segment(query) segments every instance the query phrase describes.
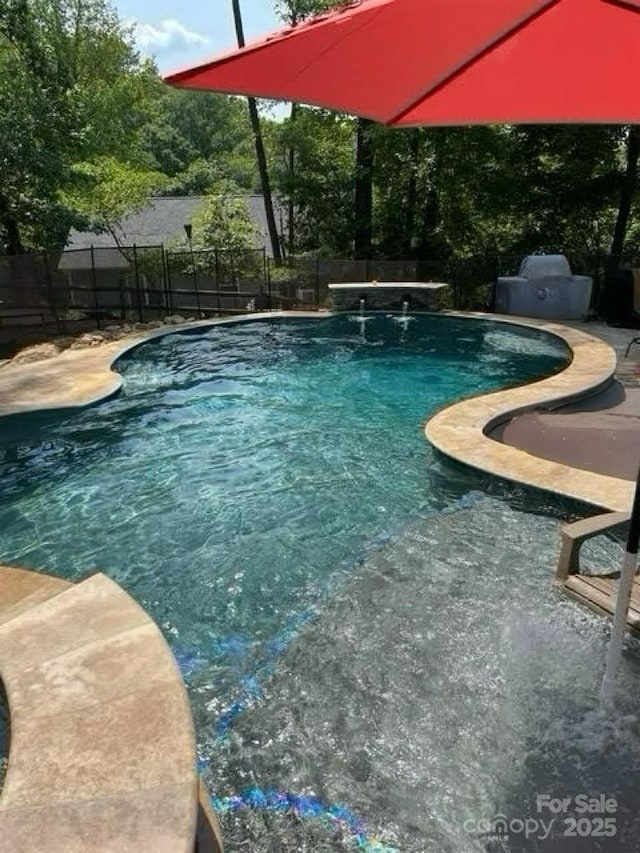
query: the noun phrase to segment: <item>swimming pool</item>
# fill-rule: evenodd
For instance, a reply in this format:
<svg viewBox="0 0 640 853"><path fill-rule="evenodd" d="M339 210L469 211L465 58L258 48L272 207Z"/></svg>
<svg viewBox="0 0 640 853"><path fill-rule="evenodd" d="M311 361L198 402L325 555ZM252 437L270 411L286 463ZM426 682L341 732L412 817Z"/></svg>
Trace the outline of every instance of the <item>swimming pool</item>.
<svg viewBox="0 0 640 853"><path fill-rule="evenodd" d="M498 542L508 551L503 504L475 530L482 513L484 480L436 458L423 436L422 423L436 408L455 399L554 372L567 360L565 345L551 337L498 324L442 317L400 318L380 315L362 319L343 316L310 320L272 320L213 327L209 332L170 335L137 348L117 363L125 383L119 396L81 411L7 419L2 426L4 457L0 483L5 497L0 513L0 560L74 577L96 567L113 576L150 611L171 643L191 692L203 770L225 818L225 831L239 845L255 818L284 825L275 848L255 839L253 849L373 849L377 833L388 850L397 840L403 850L422 850L431 830L418 819L368 797L381 768L368 762L367 703L376 708L372 663L357 665L368 648L381 672L388 666L408 674L380 694L400 722L398 702L424 702L432 721L441 696L424 666L411 675L412 648L419 633L422 653L441 661L474 634L415 626L404 638L400 657L382 615L412 589L400 620L403 631L439 601L433 617L459 605L465 570L474 581L465 592L484 602L477 563L492 563ZM398 583L383 583L385 595L363 611L382 559L396 567ZM332 735L332 711L360 696L357 710L338 719ZM516 521L534 536L540 519L525 512ZM473 559L452 543L466 531L476 534L467 544ZM483 804L493 789L482 775L476 784ZM479 807L470 792L461 797L465 810ZM491 600L506 564L501 561L493 580ZM423 537L412 552L405 551L417 529ZM442 538L455 517L463 527ZM446 594L435 595L434 578L439 576ZM446 761L434 778L447 780ZM385 789L393 802L394 782L388 779ZM403 719L398 727L409 738L409 724ZM406 571L417 575L413 582L402 583ZM408 602L421 600L410 618ZM425 680L431 686L424 696L418 686ZM275 748L293 738L285 754ZM400 743L388 733L381 742ZM519 594L532 594L526 581Z"/></svg>

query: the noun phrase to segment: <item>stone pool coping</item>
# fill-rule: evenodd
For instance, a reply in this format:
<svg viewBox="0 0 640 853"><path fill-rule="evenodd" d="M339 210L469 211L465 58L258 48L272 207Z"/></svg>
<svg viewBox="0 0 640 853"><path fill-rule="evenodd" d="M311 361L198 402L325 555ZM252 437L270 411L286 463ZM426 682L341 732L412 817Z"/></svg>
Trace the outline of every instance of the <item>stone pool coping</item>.
<svg viewBox="0 0 640 853"><path fill-rule="evenodd" d="M442 453L462 463L496 476L615 511L627 511L632 498L633 484L628 481L579 469L538 457L489 438L486 432L516 414L537 408L551 408L597 393L611 382L616 366L616 353L610 345L591 334L553 322L476 312L441 311L441 315L463 319L481 319L497 323L536 329L551 334L565 342L573 354L572 362L560 373L539 381L465 399L448 406L432 417L425 426L426 438ZM113 368L114 362L126 352L149 340L169 334L234 323L287 317L320 319L331 315L324 312L278 311L211 320L197 321L151 330L96 347L68 350L46 361L4 367L0 372L0 416L44 410L51 410L90 405L117 392L122 384L122 378Z"/></svg>
<svg viewBox="0 0 640 853"><path fill-rule="evenodd" d="M448 406L434 415L425 425L425 436L442 453L464 464L495 476L614 511L628 511L633 497L634 482L572 467L568 465L538 457L490 438L487 433L499 424L522 412L540 408L549 409L596 394L612 382L617 360L615 351L608 343L593 335L554 322L494 314L445 312L460 318L492 319L501 323L537 329L551 334L565 342L573 354L572 362L560 373L538 381L462 400Z"/></svg>
<svg viewBox="0 0 640 853"><path fill-rule="evenodd" d="M195 734L189 701L179 669L162 634L147 612L113 581L99 572L76 584L37 572L0 565L0 673L6 689L10 719L8 767L0 797L0 836L8 849L17 853L38 850L60 853L88 850L134 853L143 849L161 853L192 853L196 841L198 814L198 785Z"/></svg>
<svg viewBox="0 0 640 853"><path fill-rule="evenodd" d="M208 328L217 325L284 317L327 317L328 313L279 311L278 312L247 314L226 318L189 322L133 333L120 339L93 347L65 350L61 354L48 359L25 364L7 365L0 370L0 416L48 410L83 407L99 401L116 393L122 385L122 378L113 368L115 361L130 350L152 339L175 333Z"/></svg>

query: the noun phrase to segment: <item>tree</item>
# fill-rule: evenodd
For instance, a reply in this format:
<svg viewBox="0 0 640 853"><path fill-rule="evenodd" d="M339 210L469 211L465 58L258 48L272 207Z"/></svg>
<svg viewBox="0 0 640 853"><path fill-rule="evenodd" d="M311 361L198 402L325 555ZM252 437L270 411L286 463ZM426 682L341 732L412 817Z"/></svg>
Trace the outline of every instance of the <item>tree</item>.
<svg viewBox="0 0 640 853"><path fill-rule="evenodd" d="M609 280L619 267L621 263L625 240L634 197L638 181L638 162L640 158L640 127L636 126L628 127L625 149L625 172L621 182L618 208L606 270L606 276L605 281Z"/></svg>
<svg viewBox="0 0 640 853"><path fill-rule="evenodd" d="M113 157L101 157L92 162L77 164L74 169L74 177L72 188L62 195L63 200L85 218L90 228L97 231L109 231L118 245L119 240L117 227L124 216L145 206L150 196L156 194L166 185L167 177L159 172L136 167L118 160Z"/></svg>
<svg viewBox="0 0 640 853"><path fill-rule="evenodd" d="M344 4L345 0L307 0L276 0L275 7L277 12L283 20L290 24L294 25L307 18Z"/></svg>
<svg viewBox="0 0 640 853"><path fill-rule="evenodd" d="M296 211L296 252L317 252L346 258L352 251L354 212L353 178L354 158L354 122L344 116L315 108L299 107L294 120L285 119L275 131L275 175L278 186L284 196L292 200ZM292 173L289 167L289 152L292 148L296 153L296 170Z"/></svg>
<svg viewBox="0 0 640 853"><path fill-rule="evenodd" d="M153 115L142 131L144 146L150 157L152 165L173 179L169 192L173 194L207 193L221 179L229 180L251 192L260 185L251 138L251 128L242 99L213 93L170 88L158 80L153 96Z"/></svg>
<svg viewBox="0 0 640 853"><path fill-rule="evenodd" d="M367 259L371 257L372 249L373 223L372 221L373 205L374 136L372 129L372 122L364 119L358 119L356 125L356 151L354 201L354 258L359 259Z"/></svg>
<svg viewBox="0 0 640 853"><path fill-rule="evenodd" d="M184 273L198 271L215 279L218 283L222 281L238 283L241 279L254 276L259 279L263 274L263 251L259 249L260 237L245 200L238 192L238 188L227 182L218 184L193 218L191 241L182 238L174 248L183 250L181 258Z"/></svg>
<svg viewBox="0 0 640 853"><path fill-rule="evenodd" d="M259 172L271 247L274 260L281 261L282 253L273 209L272 196L266 157L261 133L259 117L255 98L249 97L247 100L255 145L258 168ZM232 0L233 17L237 36L238 46L243 47L245 43L243 27L239 0Z"/></svg>
<svg viewBox="0 0 640 853"><path fill-rule="evenodd" d="M291 26L295 26L305 19L341 5L340 0L276 0L276 11L285 22ZM295 200L292 194L288 194L288 253L293 256L296 246L296 220L297 212ZM360 211L360 219L356 216L356 235L355 242L359 252L363 232L358 230L366 195L366 188L362 179L366 174L365 170L360 170L361 179L356 188L356 209ZM296 148L290 144L287 155L289 172L286 183L291 187L295 186L296 157ZM291 102L290 123L294 124L300 106L295 102ZM369 233L370 231L370 216L369 218ZM365 241L367 231L365 226Z"/></svg>
<svg viewBox="0 0 640 853"><path fill-rule="evenodd" d="M101 157L114 157L134 166L144 164L139 134L148 116L150 83L158 77L152 65L139 62L129 35L124 31L111 7L103 0L5 0L0 9L0 237L8 253L19 253L27 247L56 249L63 245L71 224L82 224L81 213L69 203L73 184L80 174L76 164L97 162Z"/></svg>
<svg viewBox="0 0 640 853"><path fill-rule="evenodd" d="M229 185L220 185L193 218L193 245L199 249L217 249L240 255L248 250L255 250L258 242L258 232L244 199L237 194L237 189Z"/></svg>

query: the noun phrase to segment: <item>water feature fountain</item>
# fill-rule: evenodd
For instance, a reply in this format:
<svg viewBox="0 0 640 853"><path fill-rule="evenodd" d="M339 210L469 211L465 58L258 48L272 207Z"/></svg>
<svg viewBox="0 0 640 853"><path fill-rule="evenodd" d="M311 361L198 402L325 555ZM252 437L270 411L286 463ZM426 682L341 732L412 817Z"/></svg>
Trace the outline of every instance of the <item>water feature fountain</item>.
<svg viewBox="0 0 640 853"><path fill-rule="evenodd" d="M399 326L401 331L400 339L401 343L405 341L405 337L410 323L414 318L409 315L410 301L411 297L408 293L402 300L401 309L401 314L389 314L388 317Z"/></svg>
<svg viewBox="0 0 640 853"><path fill-rule="evenodd" d="M375 281L366 283L351 283L329 284L329 289L335 311L356 311L361 300L365 298L368 311L399 311L406 300L413 311L439 311L443 306L443 299L450 285L442 282L380 282Z"/></svg>
<svg viewBox="0 0 640 853"><path fill-rule="evenodd" d="M358 313L354 315L349 315L349 320L358 324L360 337L365 341L365 331L366 323L373 317L365 315L366 303L366 297L362 294L358 301Z"/></svg>

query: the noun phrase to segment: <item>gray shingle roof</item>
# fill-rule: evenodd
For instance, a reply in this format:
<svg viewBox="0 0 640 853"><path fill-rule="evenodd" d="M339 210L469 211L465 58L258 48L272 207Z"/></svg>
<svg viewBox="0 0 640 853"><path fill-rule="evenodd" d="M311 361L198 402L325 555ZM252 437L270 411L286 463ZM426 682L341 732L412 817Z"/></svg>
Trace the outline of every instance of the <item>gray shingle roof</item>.
<svg viewBox="0 0 640 853"><path fill-rule="evenodd" d="M150 199L147 206L123 218L116 231L120 246L167 246L184 237L184 225L189 223L198 210L208 199L203 196L161 197ZM68 271L91 268L90 248L98 250L93 257L96 267L106 269L128 269L129 265L125 257L117 251L117 243L111 233L82 232L72 229L59 264L59 270ZM262 194L243 196L258 231L257 248L265 247L268 255L272 256ZM286 206L274 199L274 210L278 232L283 235L286 225ZM104 252L105 248L115 250L111 252Z"/></svg>

